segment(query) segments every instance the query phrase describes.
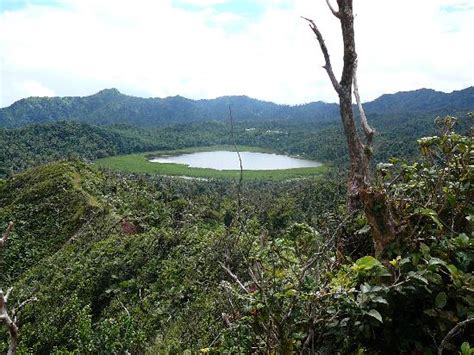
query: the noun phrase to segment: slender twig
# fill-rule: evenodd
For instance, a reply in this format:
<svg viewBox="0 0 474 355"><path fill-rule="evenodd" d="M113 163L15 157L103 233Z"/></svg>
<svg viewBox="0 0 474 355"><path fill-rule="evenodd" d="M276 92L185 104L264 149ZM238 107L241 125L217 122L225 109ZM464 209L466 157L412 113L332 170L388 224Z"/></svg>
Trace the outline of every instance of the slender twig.
<svg viewBox="0 0 474 355"><path fill-rule="evenodd" d="M249 290L248 290L234 273L222 263L220 261L219 263L220 265L231 277L240 287L242 290L248 294L250 294Z"/></svg>
<svg viewBox="0 0 474 355"><path fill-rule="evenodd" d="M313 20L305 17L301 17L305 20L309 22L309 26L316 36L322 51L323 55L325 59L325 65L322 67L326 70L336 92L339 93L341 92L341 85L337 80L333 71L328 50L323 37L321 33Z"/></svg>
<svg viewBox="0 0 474 355"><path fill-rule="evenodd" d="M124 309L128 317L130 318L131 315L130 314L129 310L127 308L119 298L117 296L117 300L122 308Z"/></svg>
<svg viewBox="0 0 474 355"><path fill-rule="evenodd" d="M24 307L28 304L31 303L38 301L38 299L37 297L33 297L31 298L26 300L18 304L18 306L13 309L12 312L12 316L16 318L16 314ZM16 319L15 320L16 322Z"/></svg>

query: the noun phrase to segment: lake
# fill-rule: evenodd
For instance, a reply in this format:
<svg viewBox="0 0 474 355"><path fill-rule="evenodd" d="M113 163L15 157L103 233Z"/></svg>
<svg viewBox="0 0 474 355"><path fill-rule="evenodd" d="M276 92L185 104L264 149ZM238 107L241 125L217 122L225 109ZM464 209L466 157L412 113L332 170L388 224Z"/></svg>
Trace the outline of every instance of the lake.
<svg viewBox="0 0 474 355"><path fill-rule="evenodd" d="M239 161L236 152L226 151L209 151L207 152L201 152L189 153L172 156L161 156L151 159L149 162L182 164L194 168L207 168L217 170L240 170ZM318 167L322 165L320 162L314 161L276 154L252 152L240 152L244 170L278 170L313 167Z"/></svg>

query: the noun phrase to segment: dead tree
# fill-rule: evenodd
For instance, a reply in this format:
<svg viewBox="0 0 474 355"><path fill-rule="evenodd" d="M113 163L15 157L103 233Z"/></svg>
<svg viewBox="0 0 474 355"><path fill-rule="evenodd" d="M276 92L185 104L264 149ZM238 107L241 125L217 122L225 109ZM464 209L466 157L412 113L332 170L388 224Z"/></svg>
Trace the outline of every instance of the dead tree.
<svg viewBox="0 0 474 355"><path fill-rule="evenodd" d="M370 189L370 162L372 155L372 144L375 131L369 125L360 98L357 81L357 56L355 42L353 4L353 0L337 0L338 8L336 9L331 5L330 0L326 0L327 5L334 16L340 21L342 33L344 51L342 72L340 80L336 78L332 66L328 49L321 33L314 21L307 18L303 18L308 21L311 29L315 34L325 60L324 68L339 98L340 114L348 146L350 166L348 185L348 208L352 211L359 207L363 207L369 223L372 229L375 251L377 255L383 254L386 246L396 238L396 225L390 205L387 203L385 194ZM352 102L352 92L354 94L360 115L363 137L358 133Z"/></svg>
<svg viewBox="0 0 474 355"><path fill-rule="evenodd" d="M18 345L19 335L16 313L27 304L31 302L36 301L36 298L32 298L25 301L20 304L9 313L7 305L8 305L8 299L10 295L13 288L9 288L5 294L0 288L0 324L3 324L8 330L10 339L9 344L8 355L13 355L16 351ZM0 240L0 248L4 246L14 225L13 222L10 222L6 230L3 234Z"/></svg>
<svg viewBox="0 0 474 355"><path fill-rule="evenodd" d="M5 295L2 289L0 289L0 322L4 324L7 329L9 333L10 339L10 344L8 352L8 355L15 353L17 347L18 341L18 327L9 315L7 305L8 299L11 292L13 288L9 288ZM13 222L10 222L0 241L0 247L4 246L8 238L10 233L13 228Z"/></svg>
<svg viewBox="0 0 474 355"><path fill-rule="evenodd" d="M5 295L1 289L0 292L0 320L5 326L9 332L10 340L9 346L8 355L11 355L15 353L18 343L18 328L15 321L10 317L8 311L7 306L8 298L12 289L10 287Z"/></svg>
<svg viewBox="0 0 474 355"><path fill-rule="evenodd" d="M2 238L0 240L0 248L2 248L6 242L8 238L10 233L13 228L14 223L12 222L10 222L2 236Z"/></svg>

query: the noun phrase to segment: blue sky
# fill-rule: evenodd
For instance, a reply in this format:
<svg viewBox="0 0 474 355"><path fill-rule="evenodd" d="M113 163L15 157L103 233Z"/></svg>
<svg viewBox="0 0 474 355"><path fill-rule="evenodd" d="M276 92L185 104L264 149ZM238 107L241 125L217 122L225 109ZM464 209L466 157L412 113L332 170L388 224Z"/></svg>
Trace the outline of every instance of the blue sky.
<svg viewBox="0 0 474 355"><path fill-rule="evenodd" d="M7 11L16 11L20 10L28 5L32 5L52 7L60 6L61 2L54 0L0 0L0 12Z"/></svg>
<svg viewBox="0 0 474 355"><path fill-rule="evenodd" d="M205 8L211 8L216 11L221 12L229 12L243 16L249 18L257 18L264 13L265 9L262 3L258 3L258 1L244 0L234 0L222 2L208 3L209 4L201 3L194 3L184 0L176 0L172 2L176 7L184 9L190 11L199 11Z"/></svg>
<svg viewBox="0 0 474 355"><path fill-rule="evenodd" d="M25 96L88 95L107 87L115 87L124 93L148 97L180 95L196 99L241 94L281 103L296 104L319 100L334 102L337 98L322 67L323 59L313 35L299 16L311 17L318 23L326 39L336 71L340 71L342 56L339 24L329 11L324 0L19 0L0 0L0 108ZM474 0L355 0L357 46L358 50L360 90L364 100L372 100L381 94L427 87L443 91L458 90L474 84L474 47L470 45L474 31Z"/></svg>
<svg viewBox="0 0 474 355"><path fill-rule="evenodd" d="M453 3L455 4L450 4L442 5L440 9L441 9L442 12L450 13L459 12L473 11L474 9L474 4L471 0L467 0L465 1L461 1Z"/></svg>

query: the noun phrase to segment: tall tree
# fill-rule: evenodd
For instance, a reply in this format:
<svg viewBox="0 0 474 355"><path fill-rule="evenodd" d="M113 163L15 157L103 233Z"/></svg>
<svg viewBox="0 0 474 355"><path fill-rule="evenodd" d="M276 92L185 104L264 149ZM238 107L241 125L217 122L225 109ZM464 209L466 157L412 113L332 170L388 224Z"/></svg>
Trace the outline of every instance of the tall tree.
<svg viewBox="0 0 474 355"><path fill-rule="evenodd" d="M375 252L379 255L383 254L386 245L396 238L397 232L391 207L383 192L370 189L370 162L372 155L374 131L368 123L360 98L357 81L357 55L355 41L353 6L353 0L337 0L338 9L332 6L329 0L325 0L332 14L340 21L344 48L343 67L340 81L336 78L332 66L328 49L321 33L314 21L305 17L311 29L315 34L325 60L324 68L339 98L340 114L348 146L350 165L350 170L348 182L348 205L350 210L354 210L362 205L369 223L372 228ZM363 135L359 134L355 120L352 102L352 92L356 100L362 127Z"/></svg>

